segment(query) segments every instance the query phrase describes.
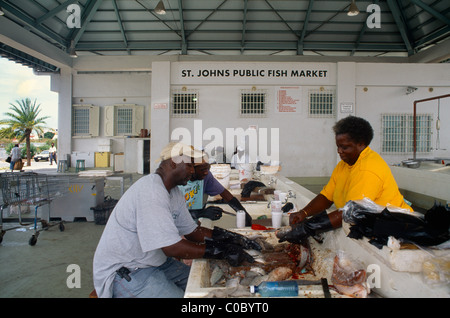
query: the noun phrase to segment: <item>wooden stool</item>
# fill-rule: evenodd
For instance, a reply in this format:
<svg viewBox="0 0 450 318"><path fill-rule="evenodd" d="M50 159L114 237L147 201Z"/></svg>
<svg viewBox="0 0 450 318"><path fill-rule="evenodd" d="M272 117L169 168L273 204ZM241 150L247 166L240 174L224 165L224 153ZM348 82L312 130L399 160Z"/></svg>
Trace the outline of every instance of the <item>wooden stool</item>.
<svg viewBox="0 0 450 318"><path fill-rule="evenodd" d="M57 172L64 172L68 170L68 167L67 160L58 160L58 163Z"/></svg>
<svg viewBox="0 0 450 318"><path fill-rule="evenodd" d="M85 160L76 160L76 172L83 171L85 170Z"/></svg>

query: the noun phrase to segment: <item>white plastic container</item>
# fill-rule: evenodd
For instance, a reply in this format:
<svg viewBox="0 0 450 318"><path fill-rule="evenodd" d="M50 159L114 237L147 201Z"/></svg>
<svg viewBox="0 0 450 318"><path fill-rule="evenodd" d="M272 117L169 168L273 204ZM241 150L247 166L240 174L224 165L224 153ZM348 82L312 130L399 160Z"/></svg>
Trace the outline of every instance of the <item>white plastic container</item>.
<svg viewBox="0 0 450 318"><path fill-rule="evenodd" d="M283 212L279 211L273 211L271 212L272 222L272 227L275 228L280 228L281 226L283 216Z"/></svg>
<svg viewBox="0 0 450 318"><path fill-rule="evenodd" d="M239 180L241 181L245 179L250 180L251 180L253 176L253 172L255 165L253 164L240 164L238 165L239 171Z"/></svg>
<svg viewBox="0 0 450 318"><path fill-rule="evenodd" d="M239 228L243 228L245 227L245 223L246 217L245 212L242 210L240 210L236 212L236 227Z"/></svg>
<svg viewBox="0 0 450 318"><path fill-rule="evenodd" d="M210 168L210 170L214 177L227 189L229 186L231 168L229 164L212 164Z"/></svg>
<svg viewBox="0 0 450 318"><path fill-rule="evenodd" d="M273 201L271 201L271 211L274 212L281 212L282 204L282 202L277 200Z"/></svg>

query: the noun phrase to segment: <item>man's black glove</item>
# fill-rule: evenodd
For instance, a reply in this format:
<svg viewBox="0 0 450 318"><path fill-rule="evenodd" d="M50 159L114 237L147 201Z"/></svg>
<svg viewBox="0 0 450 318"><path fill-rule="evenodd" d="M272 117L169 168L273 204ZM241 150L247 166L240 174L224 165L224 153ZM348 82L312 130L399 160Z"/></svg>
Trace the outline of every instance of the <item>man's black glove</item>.
<svg viewBox="0 0 450 318"><path fill-rule="evenodd" d="M252 224L252 219L248 212L245 209L236 197L234 197L229 201L227 202L229 206L233 208L233 210L237 212L237 211L242 210L245 212L246 218L245 222L245 226L251 226Z"/></svg>
<svg viewBox="0 0 450 318"><path fill-rule="evenodd" d="M223 229L215 226L212 232L212 238L213 240L232 244L241 246L245 249L253 249L259 251L263 249L257 242L250 239L240 234Z"/></svg>
<svg viewBox="0 0 450 318"><path fill-rule="evenodd" d="M215 206L210 206L206 208L198 210L190 210L191 216L192 216L194 220L196 220L200 218L207 218L213 220L217 220L221 218L222 216L223 209L219 207Z"/></svg>
<svg viewBox="0 0 450 318"><path fill-rule="evenodd" d="M279 239L279 242L287 241L291 243L295 243L300 244L306 238L311 236L315 236L319 234L333 229L332 225L328 216L327 212L324 210L318 214L313 216L294 227L291 231L286 233L283 237Z"/></svg>
<svg viewBox="0 0 450 318"><path fill-rule="evenodd" d="M241 197L250 197L252 191L257 187L265 187L265 184L261 182L257 181L250 181L246 183L242 191L241 192Z"/></svg>
<svg viewBox="0 0 450 318"><path fill-rule="evenodd" d="M232 266L239 266L242 262L247 261L251 263L254 263L254 258L246 252L244 250L242 246L221 241L217 241L206 237L205 240L205 252L203 257L207 259L225 259Z"/></svg>

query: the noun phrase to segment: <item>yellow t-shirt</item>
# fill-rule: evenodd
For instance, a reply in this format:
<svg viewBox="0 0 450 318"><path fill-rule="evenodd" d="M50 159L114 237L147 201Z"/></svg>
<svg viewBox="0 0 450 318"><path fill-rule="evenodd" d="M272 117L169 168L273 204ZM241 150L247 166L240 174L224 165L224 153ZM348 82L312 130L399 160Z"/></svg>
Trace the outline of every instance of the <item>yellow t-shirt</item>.
<svg viewBox="0 0 450 318"><path fill-rule="evenodd" d="M328 183L320 193L333 202L338 209L342 208L349 200L359 200L365 197L382 206L386 206L391 205L412 211L411 207L404 201L403 197L399 191L398 187L389 167L379 154L370 149L370 147L366 147L361 153L355 164L351 166L341 160L335 168Z"/></svg>

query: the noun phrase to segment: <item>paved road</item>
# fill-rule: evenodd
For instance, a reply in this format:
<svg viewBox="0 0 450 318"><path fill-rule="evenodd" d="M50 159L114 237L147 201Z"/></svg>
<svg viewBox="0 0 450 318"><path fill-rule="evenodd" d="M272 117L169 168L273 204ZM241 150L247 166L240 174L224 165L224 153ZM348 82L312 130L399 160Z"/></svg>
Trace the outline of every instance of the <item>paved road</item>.
<svg viewBox="0 0 450 318"><path fill-rule="evenodd" d="M31 171L44 169L57 170L57 166L54 162L52 166L48 161L43 161L35 162L32 158L31 162L31 166L27 166L26 164L26 160L27 159L23 160L25 164L22 170ZM1 161L0 162L0 171L9 171L9 163L8 163L3 160Z"/></svg>

